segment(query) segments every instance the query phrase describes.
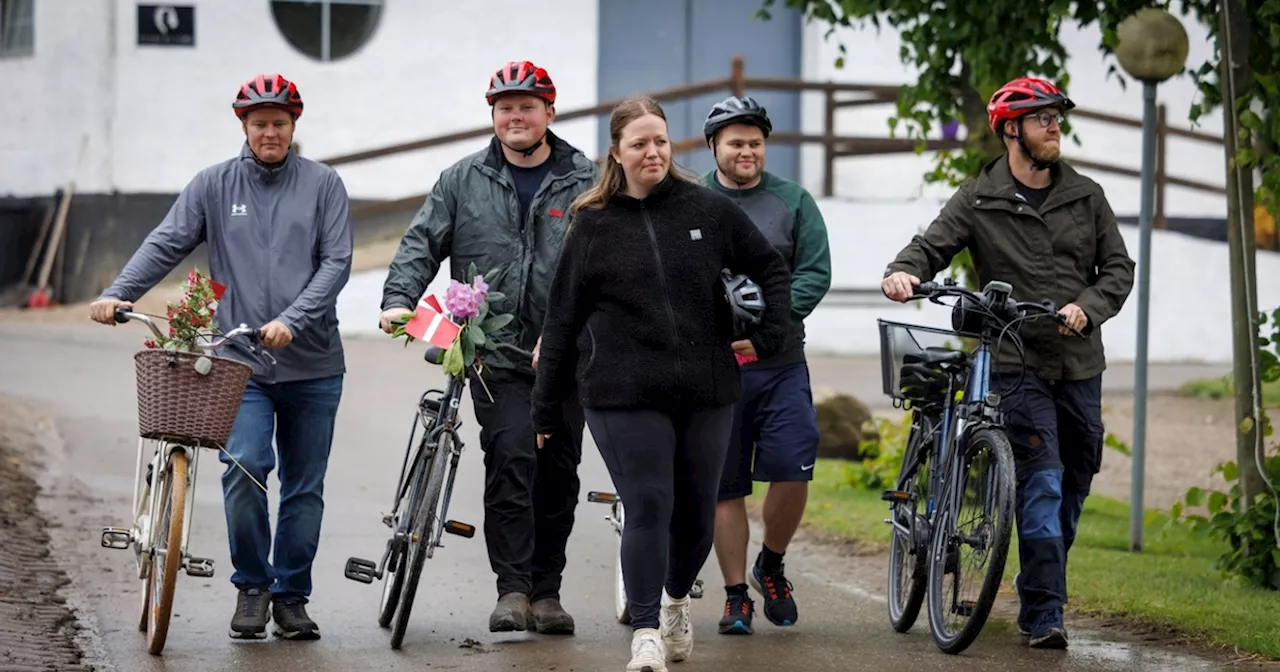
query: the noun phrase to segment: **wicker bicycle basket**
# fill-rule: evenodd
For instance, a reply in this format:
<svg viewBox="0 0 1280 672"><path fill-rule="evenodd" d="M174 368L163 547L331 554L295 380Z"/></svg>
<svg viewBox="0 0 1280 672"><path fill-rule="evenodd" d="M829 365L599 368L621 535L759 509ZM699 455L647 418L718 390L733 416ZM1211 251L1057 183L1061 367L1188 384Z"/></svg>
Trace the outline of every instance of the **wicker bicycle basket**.
<svg viewBox="0 0 1280 672"><path fill-rule="evenodd" d="M969 350L964 340L964 335L951 330L919 325L908 324L878 319L880 339L883 392L894 400L904 400L902 373L903 365L909 360L916 361L928 349Z"/></svg>
<svg viewBox="0 0 1280 672"><path fill-rule="evenodd" d="M252 373L252 366L227 358L149 348L135 354L140 437L202 447L223 447L229 436L248 382ZM208 373L203 375L195 368L196 360L206 356L213 363Z"/></svg>

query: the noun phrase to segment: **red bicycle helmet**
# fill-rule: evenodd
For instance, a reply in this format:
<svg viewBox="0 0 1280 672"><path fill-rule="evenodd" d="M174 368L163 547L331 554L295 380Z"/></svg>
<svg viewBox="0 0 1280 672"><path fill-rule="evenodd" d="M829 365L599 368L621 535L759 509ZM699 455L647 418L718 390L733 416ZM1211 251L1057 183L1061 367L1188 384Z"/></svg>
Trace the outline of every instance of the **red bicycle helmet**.
<svg viewBox="0 0 1280 672"><path fill-rule="evenodd" d="M301 116L303 111L303 102L295 84L279 74L259 74L241 86L233 105L233 109L238 117L242 118L253 110L265 107L273 107L286 110L292 114L295 119Z"/></svg>
<svg viewBox="0 0 1280 672"><path fill-rule="evenodd" d="M485 95L487 103L492 106L498 96L508 93L522 93L536 96L553 105L556 99L556 88L547 71L528 61L513 61L507 63L492 76L488 90Z"/></svg>
<svg viewBox="0 0 1280 672"><path fill-rule="evenodd" d="M1046 80L1032 77L1021 77L1008 82L993 94L987 106L989 117L989 124L993 131L1001 135L1000 126L1004 121L1015 120L1033 110L1046 107L1059 106L1065 111L1075 108L1074 103L1053 84Z"/></svg>

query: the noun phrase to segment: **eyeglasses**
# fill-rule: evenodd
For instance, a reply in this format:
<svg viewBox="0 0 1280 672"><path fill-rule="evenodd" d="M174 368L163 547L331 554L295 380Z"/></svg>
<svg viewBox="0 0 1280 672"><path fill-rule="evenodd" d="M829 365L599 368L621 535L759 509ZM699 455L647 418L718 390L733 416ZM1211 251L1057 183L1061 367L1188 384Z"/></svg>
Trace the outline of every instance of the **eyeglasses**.
<svg viewBox="0 0 1280 672"><path fill-rule="evenodd" d="M1065 121L1065 116L1061 111L1051 110L1041 110L1039 112L1027 115L1038 120L1041 126L1045 128L1049 127L1051 122L1056 120L1059 126L1062 126Z"/></svg>

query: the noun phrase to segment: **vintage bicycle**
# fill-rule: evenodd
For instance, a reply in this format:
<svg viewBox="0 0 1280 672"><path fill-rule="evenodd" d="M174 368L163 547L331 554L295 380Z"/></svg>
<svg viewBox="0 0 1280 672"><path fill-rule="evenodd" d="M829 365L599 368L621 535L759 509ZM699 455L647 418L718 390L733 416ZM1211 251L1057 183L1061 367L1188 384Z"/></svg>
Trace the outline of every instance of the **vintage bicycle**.
<svg viewBox="0 0 1280 672"><path fill-rule="evenodd" d="M447 518L458 466L465 444L457 431L463 424L458 414L466 384L465 380L449 376L444 390L430 389L423 393L415 410L411 431L390 511L380 519L392 532L380 560L376 562L356 557L348 558L344 572L346 578L366 584L382 579L383 591L378 610L378 626L391 629L391 649L401 648L426 560L434 557L435 549L444 547L442 536L446 533L466 538L474 538L475 526ZM444 364L445 349L429 345L423 355L428 364ZM495 347L532 361L532 353L508 344L499 344Z"/></svg>
<svg viewBox="0 0 1280 672"><path fill-rule="evenodd" d="M108 549L133 550L139 579L144 582L137 628L146 633L147 652L160 655L166 643L179 570L193 577L208 578L214 575L214 561L188 553L199 448L223 451L253 367L235 359L213 356L214 352L244 336L251 354L275 360L258 346L261 330L242 324L223 336L200 336L194 345L204 354L151 348L135 353L140 437L138 446L132 506L132 521L129 527L103 527L100 544ZM118 308L113 316L117 323L142 322L161 340L162 333L149 315Z"/></svg>
<svg viewBox="0 0 1280 672"><path fill-rule="evenodd" d="M630 623L630 610L622 572L621 551L621 539L625 524L625 510L622 500L616 493L604 491L589 491L588 502L610 505L609 513L604 517L616 534L614 573L614 588L615 616L618 622L625 625ZM689 596L696 599L703 597L704 585L702 579L696 579Z"/></svg>
<svg viewBox="0 0 1280 672"><path fill-rule="evenodd" d="M1066 326L1053 301L1019 302L1012 299L1013 286L1001 281L990 281L981 292L969 291L948 278L942 284L923 282L915 290L915 297L943 305L941 297L959 297L953 308L952 331L879 319L884 393L893 399L895 407L911 409L911 427L895 488L881 495L890 505L890 517L884 521L892 526L888 593L889 619L894 630L904 633L912 627L927 596L930 629L936 645L946 653L958 654L973 643L987 620L1003 576L1014 519L1016 466L1000 409L1001 393L991 389L992 360L1002 338L1010 337L1025 366L1025 352L1015 328L1021 323L1046 317ZM975 576L978 584L974 595L962 591Z"/></svg>

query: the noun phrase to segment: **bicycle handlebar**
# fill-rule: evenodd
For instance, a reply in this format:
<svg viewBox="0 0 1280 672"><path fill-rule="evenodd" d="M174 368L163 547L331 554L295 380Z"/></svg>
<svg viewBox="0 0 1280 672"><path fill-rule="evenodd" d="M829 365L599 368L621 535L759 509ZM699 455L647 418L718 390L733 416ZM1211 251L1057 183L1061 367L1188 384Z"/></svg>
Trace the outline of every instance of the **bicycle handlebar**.
<svg viewBox="0 0 1280 672"><path fill-rule="evenodd" d="M207 352L223 347L227 342L240 336L251 336L256 342L261 336L261 329L252 327L242 323L237 327L229 332L206 342L196 341L195 346ZM151 318L145 314L130 311L122 307L117 307L114 312L115 323L122 324L134 320L145 323L157 338L164 339L165 337Z"/></svg>
<svg viewBox="0 0 1280 672"><path fill-rule="evenodd" d="M912 299L926 299L936 303L939 297L951 295L969 299L988 310L994 315L1008 322L1018 319L1034 319L1040 317L1051 317L1060 325L1066 328L1074 335L1082 339L1087 338L1083 333L1067 325L1065 316L1058 313L1058 308L1054 302L1047 299L1039 302L1027 301L1014 301L1011 297L1012 287L1007 283L996 281L989 282L985 291L977 292L949 283L940 284L932 281L926 281L914 287Z"/></svg>

